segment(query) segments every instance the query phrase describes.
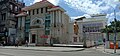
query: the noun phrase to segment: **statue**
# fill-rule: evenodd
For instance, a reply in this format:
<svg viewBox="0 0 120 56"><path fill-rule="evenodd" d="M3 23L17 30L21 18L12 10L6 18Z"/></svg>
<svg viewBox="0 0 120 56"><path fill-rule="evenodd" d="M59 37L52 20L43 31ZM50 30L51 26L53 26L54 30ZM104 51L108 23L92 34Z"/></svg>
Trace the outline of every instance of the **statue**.
<svg viewBox="0 0 120 56"><path fill-rule="evenodd" d="M78 35L78 31L79 27L76 21L74 23L74 34Z"/></svg>

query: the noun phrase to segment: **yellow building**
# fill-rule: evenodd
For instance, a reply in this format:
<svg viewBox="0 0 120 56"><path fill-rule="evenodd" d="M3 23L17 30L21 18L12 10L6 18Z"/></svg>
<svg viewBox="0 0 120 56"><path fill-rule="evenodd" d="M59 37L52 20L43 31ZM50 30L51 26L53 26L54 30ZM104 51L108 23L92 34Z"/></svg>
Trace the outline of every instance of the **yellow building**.
<svg viewBox="0 0 120 56"><path fill-rule="evenodd" d="M25 20L30 19L30 26L29 33L30 34L25 34L25 35L23 38L26 37L26 36L27 35L27 38L28 40L29 38L29 42L30 44L39 45L43 45L53 43L58 43L56 44L61 43L68 43L67 40L68 42L67 38L68 40L68 32L69 16L66 14L64 9L59 6L56 6L45 0L38 2L30 6L23 8L24 11L27 11L28 15L24 18L27 19ZM26 27L25 25L24 27ZM27 30L26 28L25 30Z"/></svg>

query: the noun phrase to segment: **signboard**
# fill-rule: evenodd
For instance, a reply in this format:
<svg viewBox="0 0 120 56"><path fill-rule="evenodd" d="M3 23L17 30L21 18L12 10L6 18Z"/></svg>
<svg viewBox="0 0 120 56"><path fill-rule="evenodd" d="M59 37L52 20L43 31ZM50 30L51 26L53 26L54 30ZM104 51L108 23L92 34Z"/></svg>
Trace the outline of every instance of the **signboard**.
<svg viewBox="0 0 120 56"><path fill-rule="evenodd" d="M39 37L43 38L48 38L48 36L46 35L43 35Z"/></svg>

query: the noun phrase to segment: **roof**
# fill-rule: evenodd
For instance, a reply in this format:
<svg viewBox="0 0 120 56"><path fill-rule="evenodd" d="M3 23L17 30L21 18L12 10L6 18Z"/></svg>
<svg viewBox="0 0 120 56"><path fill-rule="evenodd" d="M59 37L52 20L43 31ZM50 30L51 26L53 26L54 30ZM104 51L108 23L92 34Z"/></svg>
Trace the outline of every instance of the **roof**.
<svg viewBox="0 0 120 56"><path fill-rule="evenodd" d="M60 10L64 12L66 11L62 8L63 7L58 6L53 6L52 8L47 11L51 11L56 10Z"/></svg>
<svg viewBox="0 0 120 56"><path fill-rule="evenodd" d="M93 17L97 17L102 16L106 16L106 14L94 14L89 16Z"/></svg>
<svg viewBox="0 0 120 56"><path fill-rule="evenodd" d="M20 14L16 15L16 17L27 16L27 13L25 12L21 12Z"/></svg>
<svg viewBox="0 0 120 56"><path fill-rule="evenodd" d="M76 19L74 20L77 20L75 21L82 20L87 17L84 16Z"/></svg>
<svg viewBox="0 0 120 56"><path fill-rule="evenodd" d="M23 10L28 11L26 10L31 10L37 8L43 7L47 7L50 6L48 7L55 6L53 4L46 0L42 0L44 1L37 2L30 6L26 6L26 7L21 10Z"/></svg>

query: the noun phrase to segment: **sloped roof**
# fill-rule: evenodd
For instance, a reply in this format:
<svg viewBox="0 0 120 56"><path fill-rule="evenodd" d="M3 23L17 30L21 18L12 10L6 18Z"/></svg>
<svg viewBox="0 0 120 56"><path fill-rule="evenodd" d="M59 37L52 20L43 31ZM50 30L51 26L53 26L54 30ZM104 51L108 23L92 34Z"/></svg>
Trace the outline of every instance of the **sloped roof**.
<svg viewBox="0 0 120 56"><path fill-rule="evenodd" d="M81 20L82 20L86 18L84 15L83 17L81 17L74 20L78 20L76 21Z"/></svg>
<svg viewBox="0 0 120 56"><path fill-rule="evenodd" d="M37 2L30 6L26 6L25 8L22 8L22 10L26 10L24 11L31 10L37 8L50 6L55 6L53 4L48 1L44 0L46 1L43 1Z"/></svg>
<svg viewBox="0 0 120 56"><path fill-rule="evenodd" d="M27 16L27 13L26 12L22 12L17 15L16 16L16 17Z"/></svg>
<svg viewBox="0 0 120 56"><path fill-rule="evenodd" d="M64 11L65 13L65 11L62 7L58 6L53 6L52 8L47 11L59 10Z"/></svg>

